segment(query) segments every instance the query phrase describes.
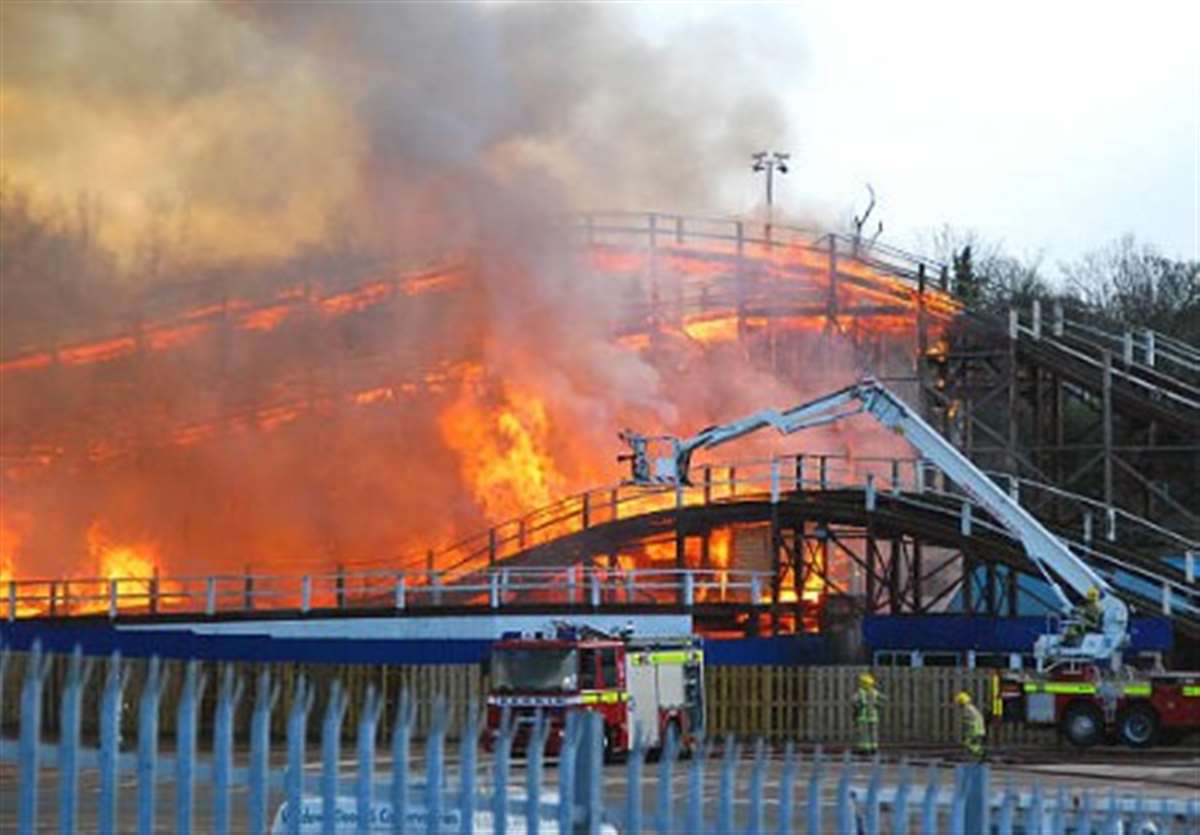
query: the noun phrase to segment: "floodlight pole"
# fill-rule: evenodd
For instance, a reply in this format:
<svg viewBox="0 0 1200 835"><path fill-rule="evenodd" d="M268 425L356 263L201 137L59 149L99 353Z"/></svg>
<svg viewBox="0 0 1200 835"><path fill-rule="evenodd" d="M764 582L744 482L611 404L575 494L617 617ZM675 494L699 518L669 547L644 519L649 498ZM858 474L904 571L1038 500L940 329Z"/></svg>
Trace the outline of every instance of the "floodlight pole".
<svg viewBox="0 0 1200 835"><path fill-rule="evenodd" d="M765 172L766 178L766 204L769 210L773 207L773 179L776 168L781 175L788 172L787 161L790 157L789 153L763 151L752 154L752 172Z"/></svg>

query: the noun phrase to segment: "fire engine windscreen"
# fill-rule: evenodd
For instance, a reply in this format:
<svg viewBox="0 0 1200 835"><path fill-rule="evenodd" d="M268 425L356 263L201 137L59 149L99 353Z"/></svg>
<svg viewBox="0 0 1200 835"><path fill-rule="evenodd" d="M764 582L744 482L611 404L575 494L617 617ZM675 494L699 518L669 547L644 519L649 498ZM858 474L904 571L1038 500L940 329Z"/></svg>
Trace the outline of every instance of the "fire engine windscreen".
<svg viewBox="0 0 1200 835"><path fill-rule="evenodd" d="M569 691L577 689L578 653L573 649L521 649L511 648L494 650L491 660L492 689L497 692L521 690L548 691Z"/></svg>

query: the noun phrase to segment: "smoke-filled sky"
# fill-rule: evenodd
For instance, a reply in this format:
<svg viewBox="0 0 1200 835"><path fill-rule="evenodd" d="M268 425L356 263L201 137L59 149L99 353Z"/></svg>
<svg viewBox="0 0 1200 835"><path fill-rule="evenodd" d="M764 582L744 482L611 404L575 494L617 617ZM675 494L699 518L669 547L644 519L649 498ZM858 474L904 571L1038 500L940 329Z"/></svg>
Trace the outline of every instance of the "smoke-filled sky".
<svg viewBox="0 0 1200 835"><path fill-rule="evenodd" d="M864 205L866 180L878 191L886 241L909 247L920 231L945 223L975 228L1018 252L1067 259L1128 231L1183 257L1200 255L1200 13L1194 3L1166 2L1121 8L1085 3L1008 3L983 13L955 3L864 3L788 6L745 4L538 5L348 4L4 3L3 16L3 174L46 200L72 200L85 190L101 200L101 234L114 246L128 246L156 222L206 253L278 255L340 228L361 228L382 214L409 233L426 228L415 207L470 197L480 176L530 186L570 207L681 210L726 214L758 210L762 184L748 171L748 153L761 147L792 151L794 167L778 188L780 210L801 221L843 222Z"/></svg>

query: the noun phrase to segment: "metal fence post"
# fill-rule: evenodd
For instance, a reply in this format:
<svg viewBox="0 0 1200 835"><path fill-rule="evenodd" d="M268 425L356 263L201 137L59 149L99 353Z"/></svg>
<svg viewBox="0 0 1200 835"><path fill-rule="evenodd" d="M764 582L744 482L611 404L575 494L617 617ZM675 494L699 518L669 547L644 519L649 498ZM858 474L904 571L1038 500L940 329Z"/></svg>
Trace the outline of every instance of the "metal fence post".
<svg viewBox="0 0 1200 835"><path fill-rule="evenodd" d="M321 776L322 818L322 830L325 835L337 835L337 806L341 731L348 700L340 679L334 679L330 687L330 692L322 724L322 772Z"/></svg>
<svg viewBox="0 0 1200 835"><path fill-rule="evenodd" d="M708 747L706 742L701 741L693 753L692 759L689 764L687 793L685 809L685 825L684 830L688 832L704 832L703 812L704 794L703 790L704 774L704 764L707 758Z"/></svg>
<svg viewBox="0 0 1200 835"><path fill-rule="evenodd" d="M425 759L426 794L425 799L427 835L438 835L442 816L442 795L444 775L444 751L447 717L447 705L443 696L438 696L432 707L431 723L426 740Z"/></svg>
<svg viewBox="0 0 1200 835"><path fill-rule="evenodd" d="M990 809L990 789L989 770L987 766L982 764L973 764L967 767L967 792L965 812L965 824L968 832L991 832Z"/></svg>
<svg viewBox="0 0 1200 835"><path fill-rule="evenodd" d="M394 604L396 609L404 609L406 605L406 577L402 574L397 576L395 584L395 597Z"/></svg>
<svg viewBox="0 0 1200 835"><path fill-rule="evenodd" d="M475 829L476 794L476 765L478 742L479 711L477 705L473 703L468 705L466 719L459 742L460 778L461 789L459 802L460 814L460 835L474 835Z"/></svg>
<svg viewBox="0 0 1200 835"><path fill-rule="evenodd" d="M493 743L493 790L491 801L494 835L506 835L508 831L508 790L511 752L514 728L514 719L509 707L504 707L502 713L498 733Z"/></svg>
<svg viewBox="0 0 1200 835"><path fill-rule="evenodd" d="M797 767L797 760L794 740L789 739L785 745L783 766L781 770L779 781L779 791L777 831L778 835L786 835L793 830L791 826L794 807L794 785Z"/></svg>
<svg viewBox="0 0 1200 835"><path fill-rule="evenodd" d="M911 786L911 776L909 764L906 759L901 759L899 766L899 779L892 811L892 835L907 835L909 826L909 814L908 805Z"/></svg>
<svg viewBox="0 0 1200 835"><path fill-rule="evenodd" d="M244 681L235 675L233 664L226 663L222 667L214 720L212 773L213 777L213 831L219 835L227 835L231 829L230 792L233 763L233 718L244 691Z"/></svg>
<svg viewBox="0 0 1200 835"><path fill-rule="evenodd" d="M928 769L926 787L922 804L922 819L921 823L922 835L938 835L938 816L937 801L939 774L936 763L931 763Z"/></svg>
<svg viewBox="0 0 1200 835"><path fill-rule="evenodd" d="M997 825L998 831L998 835L1013 835L1014 819L1014 814L1016 802L1016 798L1012 790L1011 783L1006 784L1001 804L1000 812Z"/></svg>
<svg viewBox="0 0 1200 835"><path fill-rule="evenodd" d="M98 832L102 835L115 835L117 816L118 763L123 693L128 679L128 673L122 669L120 652L113 652L108 661L104 688L100 703L100 739Z"/></svg>
<svg viewBox="0 0 1200 835"><path fill-rule="evenodd" d="M824 758L822 749L819 745L814 752L811 772L808 787L807 810L806 814L808 830L809 833L822 833L822 788L824 765Z"/></svg>
<svg viewBox="0 0 1200 835"><path fill-rule="evenodd" d="M197 730L196 723L198 704L206 684L206 676L199 673L199 660L193 659L187 662L184 681L176 716L176 752L175 797L176 831L182 835L190 835L193 823L194 789L194 767L196 756L196 742Z"/></svg>
<svg viewBox="0 0 1200 835"><path fill-rule="evenodd" d="M1052 813L1051 820L1051 826L1053 835L1064 835L1066 822L1066 806L1067 800L1065 790L1059 785L1056 796L1055 806Z"/></svg>
<svg viewBox="0 0 1200 835"><path fill-rule="evenodd" d="M873 760L867 795L865 802L865 835L880 835L880 805L879 796L882 779L882 770L880 756L876 753Z"/></svg>
<svg viewBox="0 0 1200 835"><path fill-rule="evenodd" d="M255 701L251 721L250 757L249 764L248 818L251 832L266 832L268 827L268 787L267 783L270 749L270 716L280 694L279 683L272 682L269 670L264 669L259 672L256 687Z"/></svg>
<svg viewBox="0 0 1200 835"><path fill-rule="evenodd" d="M1120 829L1120 821L1116 796L1115 791L1110 789L1108 794L1107 809L1102 831L1104 835L1119 835Z"/></svg>
<svg viewBox="0 0 1200 835"><path fill-rule="evenodd" d="M205 613L210 616L214 614L216 610L216 578L210 576L206 578L206 594Z"/></svg>
<svg viewBox="0 0 1200 835"><path fill-rule="evenodd" d="M393 810L393 834L404 835L408 806L409 758L412 726L415 710L415 705L408 692L404 689L399 695L394 721L392 741L392 777L390 793Z"/></svg>
<svg viewBox="0 0 1200 835"><path fill-rule="evenodd" d="M1075 817L1074 827L1076 835L1093 835L1093 810L1092 799L1090 791L1084 790L1080 805Z"/></svg>
<svg viewBox="0 0 1200 835"><path fill-rule="evenodd" d="M36 826L37 810L42 693L44 682L50 666L50 657L43 656L41 640L34 640L27 662L21 697L20 732L18 752L19 793L18 804L18 832L22 835L33 835Z"/></svg>
<svg viewBox="0 0 1200 835"><path fill-rule="evenodd" d="M1044 805L1041 783L1034 783L1030 804L1026 812L1025 821L1025 834L1030 835L1043 835Z"/></svg>
<svg viewBox="0 0 1200 835"><path fill-rule="evenodd" d="M604 732L602 716L590 710L583 721L583 733L577 756L576 777L576 797L582 800L584 819L584 831L591 835L599 835L600 826L603 816L602 789L603 785L603 772L602 768L603 752L602 743Z"/></svg>
<svg viewBox="0 0 1200 835"><path fill-rule="evenodd" d="M559 805L558 812L558 832L568 833L573 831L576 817L574 800L575 792L575 772L577 751L579 746L582 714L578 711L569 711L564 719L563 737L559 753L558 776ZM464 831L463 835L472 835Z"/></svg>
<svg viewBox="0 0 1200 835"><path fill-rule="evenodd" d="M165 675L159 656L153 656L150 660L146 679L138 707L137 806L138 831L140 835L151 835L154 831L154 818L157 774L158 722L159 706Z"/></svg>
<svg viewBox="0 0 1200 835"><path fill-rule="evenodd" d="M308 715L313 703L315 690L309 683L306 676L302 675L297 678L293 693L293 699L287 722L286 738L287 744L287 767L285 775L285 791L288 814L286 822L289 835L299 835L302 817L301 813L304 783L305 747Z"/></svg>
<svg viewBox="0 0 1200 835"><path fill-rule="evenodd" d="M668 723L659 753L657 798L654 825L655 830L663 835L669 835L674 829L673 822L672 789L674 765L679 753L680 741L676 723Z"/></svg>
<svg viewBox="0 0 1200 835"><path fill-rule="evenodd" d="M724 746L721 768L718 801L718 810L717 831L718 835L733 835L734 831L733 816L733 800L736 776L735 770L739 754L737 740L731 735L725 735Z"/></svg>
<svg viewBox="0 0 1200 835"><path fill-rule="evenodd" d="M951 809L950 832L954 835L966 835L965 820L965 811L967 795L967 765L956 765L954 771L954 788L951 801Z"/></svg>
<svg viewBox="0 0 1200 835"><path fill-rule="evenodd" d="M748 827L747 831L748 835L763 835L764 825L763 799L765 762L765 742L762 737L758 737L755 742L755 754L750 777L749 794L750 807Z"/></svg>
<svg viewBox="0 0 1200 835"><path fill-rule="evenodd" d="M632 835L640 835L642 828L642 772L645 761L646 751L644 741L644 728L640 722L633 728L633 743L627 755L627 775L626 788L625 831Z"/></svg>
<svg viewBox="0 0 1200 835"><path fill-rule="evenodd" d="M371 830L374 776L374 763L378 721L383 707L383 699L373 683L367 686L358 723L357 738L357 770L355 786L356 806L357 814L356 833L366 833Z"/></svg>
<svg viewBox="0 0 1200 835"><path fill-rule="evenodd" d="M843 756L842 766L837 789L835 822L837 835L857 835L857 830L855 818L850 796L850 790L854 767L850 752L848 749Z"/></svg>
<svg viewBox="0 0 1200 835"><path fill-rule="evenodd" d="M541 814L540 809L545 747L549 729L549 720L539 709L535 718L534 726L528 738L526 753L526 784L525 831L531 833L541 832ZM436 830L432 830L428 835L436 835Z"/></svg>
<svg viewBox="0 0 1200 835"><path fill-rule="evenodd" d="M92 660L84 661L81 647L77 644L71 656L66 687L61 705L60 720L60 737L58 763L60 832L70 835L76 832L78 812L78 755L82 690L89 679L92 667ZM0 688L4 684L0 678Z"/></svg>

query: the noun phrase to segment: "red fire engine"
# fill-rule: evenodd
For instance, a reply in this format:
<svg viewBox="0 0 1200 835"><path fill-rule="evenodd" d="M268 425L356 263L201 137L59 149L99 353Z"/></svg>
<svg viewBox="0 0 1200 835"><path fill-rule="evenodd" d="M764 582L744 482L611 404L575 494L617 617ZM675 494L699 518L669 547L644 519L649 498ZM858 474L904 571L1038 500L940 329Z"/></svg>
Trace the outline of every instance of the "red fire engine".
<svg viewBox="0 0 1200 835"><path fill-rule="evenodd" d="M1141 672L1133 670L1121 675L1103 674L1094 666L1083 666L1076 669L1044 675L1008 675L999 681L992 713L1004 721L1058 727L1068 741L1081 749L1108 740L1135 747L1144 747L1200 730L1200 673Z"/></svg>
<svg viewBox="0 0 1200 835"><path fill-rule="evenodd" d="M699 639L692 637L637 639L627 632L616 636L586 627L557 626L551 634L507 634L492 647L489 664L490 682L483 744L490 751L499 732L504 710L509 710L514 724L513 751L522 752L539 714L548 722L547 753L554 756L559 751L567 711L582 710L598 712L604 719L603 746L606 759L619 758L632 747L635 728L640 729L646 748L655 749L662 746L671 727L686 751L704 731L703 654Z"/></svg>

